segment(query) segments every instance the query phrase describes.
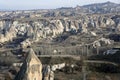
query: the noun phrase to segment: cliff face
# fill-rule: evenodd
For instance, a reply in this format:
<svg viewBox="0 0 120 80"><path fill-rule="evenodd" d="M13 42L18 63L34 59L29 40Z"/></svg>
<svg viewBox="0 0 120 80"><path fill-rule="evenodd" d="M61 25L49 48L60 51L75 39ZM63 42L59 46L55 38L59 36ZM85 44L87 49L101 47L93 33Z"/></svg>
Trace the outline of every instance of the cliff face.
<svg viewBox="0 0 120 80"><path fill-rule="evenodd" d="M110 17L103 15L82 15L84 16L80 16L76 18L65 18L47 19L45 18L33 21L26 21L22 22L18 20L10 21L12 20L6 21L8 20L1 20L0 23L0 42L3 43L7 41L12 41L12 39L18 37L18 36L22 36L27 38L32 39L33 42L38 41L43 38L52 38L56 37L61 34L65 32L69 32L74 34L75 33L86 33L90 32L90 30L91 28L95 30L101 29L102 31L103 27L105 29L117 29L115 30L120 31L120 18L118 17L116 17L112 16L114 17L108 16Z"/></svg>

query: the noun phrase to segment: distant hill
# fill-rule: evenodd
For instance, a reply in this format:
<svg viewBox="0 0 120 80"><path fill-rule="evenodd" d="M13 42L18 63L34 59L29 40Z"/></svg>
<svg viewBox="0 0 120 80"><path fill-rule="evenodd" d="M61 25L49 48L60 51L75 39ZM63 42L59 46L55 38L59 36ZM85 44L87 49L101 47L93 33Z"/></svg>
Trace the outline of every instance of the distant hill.
<svg viewBox="0 0 120 80"><path fill-rule="evenodd" d="M116 12L120 12L120 4L118 4L111 2L107 1L109 2L102 3L98 3L86 5L85 5L81 7L86 8L90 11L88 12L97 13L109 13Z"/></svg>
<svg viewBox="0 0 120 80"><path fill-rule="evenodd" d="M59 10L66 11L67 12L72 11L70 12L83 13L119 13L120 11L120 4L115 3L111 2L107 1L109 2L99 3L97 3L86 5L81 6L77 5L77 6L73 8L71 7L63 7L56 9Z"/></svg>
<svg viewBox="0 0 120 80"><path fill-rule="evenodd" d="M50 10L49 14L50 14L57 11L61 13L62 14L66 14L67 13L68 15L68 11L70 15L77 13L77 14L82 13L119 13L120 11L120 2L119 4L112 2L108 1L108 2L101 3L97 3L80 6L78 5L75 7L62 7L55 9L50 9L49 12ZM4 9L0 9L0 11L12 11L14 10ZM37 9L40 10L42 9ZM34 10L33 8L32 10Z"/></svg>

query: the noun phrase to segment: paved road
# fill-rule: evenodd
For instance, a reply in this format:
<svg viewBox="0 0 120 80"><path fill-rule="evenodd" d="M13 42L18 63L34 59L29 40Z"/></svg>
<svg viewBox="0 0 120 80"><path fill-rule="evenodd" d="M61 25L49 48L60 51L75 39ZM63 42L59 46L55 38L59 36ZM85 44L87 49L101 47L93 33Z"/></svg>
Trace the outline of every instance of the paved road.
<svg viewBox="0 0 120 80"><path fill-rule="evenodd" d="M76 60L80 60L81 58L80 57L82 56L76 55L36 55L39 57L70 57ZM115 66L119 66L119 64L112 62L108 61L96 60L84 60L85 63L91 63L104 64L110 64Z"/></svg>
<svg viewBox="0 0 120 80"><path fill-rule="evenodd" d="M80 60L81 58L81 56L79 55L36 55L39 57L64 57L62 58L66 57L70 57L76 60ZM84 60L85 63L92 63L105 64L110 64L115 66L119 66L119 64L112 62L108 61L96 60ZM21 48L16 48L12 49L14 48L7 49L3 49L1 48L0 50L1 52L4 51L17 50Z"/></svg>
<svg viewBox="0 0 120 80"><path fill-rule="evenodd" d="M108 61L96 60L84 60L85 63L93 63L106 64L110 64L115 66L119 66L119 64L112 62Z"/></svg>
<svg viewBox="0 0 120 80"><path fill-rule="evenodd" d="M70 57L76 60L80 60L80 56L78 55L36 55L39 57L64 57L62 58L66 57Z"/></svg>

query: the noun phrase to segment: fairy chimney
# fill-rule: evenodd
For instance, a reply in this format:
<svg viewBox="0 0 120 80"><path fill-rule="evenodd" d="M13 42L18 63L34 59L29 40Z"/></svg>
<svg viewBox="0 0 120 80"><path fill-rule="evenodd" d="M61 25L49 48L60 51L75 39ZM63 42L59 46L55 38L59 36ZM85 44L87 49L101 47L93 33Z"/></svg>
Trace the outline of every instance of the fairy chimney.
<svg viewBox="0 0 120 80"><path fill-rule="evenodd" d="M35 54L33 50L34 49L30 49L30 50L26 57L24 63L23 61L23 65L22 65L20 70L16 76L14 80L42 80L42 66L41 62Z"/></svg>

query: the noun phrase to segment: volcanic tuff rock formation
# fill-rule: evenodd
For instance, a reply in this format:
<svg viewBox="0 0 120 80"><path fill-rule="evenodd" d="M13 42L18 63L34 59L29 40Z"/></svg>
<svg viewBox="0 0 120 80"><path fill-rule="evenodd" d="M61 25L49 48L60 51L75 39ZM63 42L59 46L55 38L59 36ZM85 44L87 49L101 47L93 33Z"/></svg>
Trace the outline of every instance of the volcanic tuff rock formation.
<svg viewBox="0 0 120 80"><path fill-rule="evenodd" d="M94 15L82 15L76 18L57 18L49 19L45 18L33 21L27 21L22 22L18 20L1 20L0 23L0 42L3 43L7 41L11 41L19 36L26 37L27 40L28 38L31 43L38 41L43 38L54 38L61 34L65 32L69 32L73 34L78 33L89 33L91 28L96 29L94 30L101 29L102 31L103 27L105 29L113 30L111 29L116 29L116 31L120 31L120 20L119 15L113 16L115 15L107 15L109 16L96 14ZM25 45L23 44L27 41L21 43L21 44Z"/></svg>
<svg viewBox="0 0 120 80"><path fill-rule="evenodd" d="M26 57L25 61L24 61L22 66L20 70L16 76L14 80L42 80L42 66L41 62L37 57L34 52L33 49L30 49L30 50Z"/></svg>

